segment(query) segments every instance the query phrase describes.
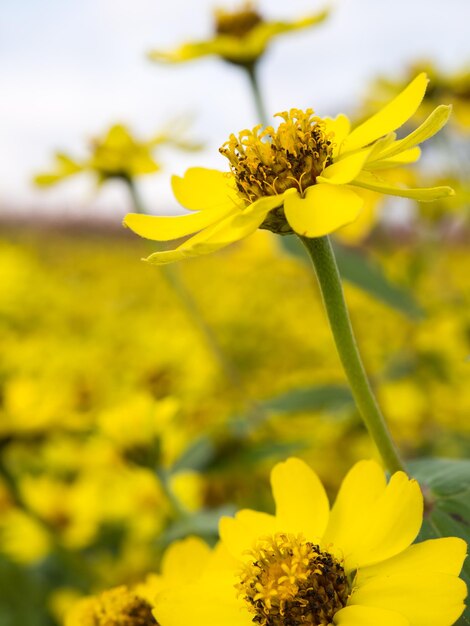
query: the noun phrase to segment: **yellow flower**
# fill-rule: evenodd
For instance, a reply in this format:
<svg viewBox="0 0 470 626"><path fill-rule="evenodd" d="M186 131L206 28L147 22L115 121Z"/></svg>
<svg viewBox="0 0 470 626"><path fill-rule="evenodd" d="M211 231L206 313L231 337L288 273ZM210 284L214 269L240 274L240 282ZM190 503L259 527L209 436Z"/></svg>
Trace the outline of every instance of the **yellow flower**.
<svg viewBox="0 0 470 626"><path fill-rule="evenodd" d="M411 545L421 526L423 511L422 495L418 484L401 472L394 474L388 484L380 467L374 461L363 461L356 464L346 477L331 512L325 491L316 474L302 461L292 458L274 467L271 479L276 508L276 515L242 509L234 518L222 518L220 526L221 544L213 561L199 559L199 578L188 583L182 581L160 592L156 597L154 613L160 626L180 626L189 619L194 626L248 626L254 624L265 626L335 625L342 626L451 626L463 611L467 585L458 577L465 555L466 543L458 538L442 538Z"/></svg>
<svg viewBox="0 0 470 626"><path fill-rule="evenodd" d="M111 178L130 180L137 176L151 174L161 169L153 157L153 150L160 144L172 144L177 147L187 150L198 149L200 146L178 137L178 130L173 136L166 132L162 132L147 141L142 141L134 137L127 127L118 123L109 129L102 137L92 140L89 149L89 156L83 160L76 160L62 153L55 154L56 167L54 171L37 175L33 181L40 186L50 186L77 173L86 172L91 172L97 176L99 184Z"/></svg>
<svg viewBox="0 0 470 626"><path fill-rule="evenodd" d="M154 50L149 53L149 58L156 61L177 62L182 62L209 55L216 55L231 63L248 67L253 65L266 50L271 40L279 34L312 26L321 22L328 16L328 11L324 10L315 14L292 22L270 21L266 22L251 2L247 2L236 11L227 11L223 9L216 9L214 13L214 36L206 41L187 43L172 51L168 52Z"/></svg>
<svg viewBox="0 0 470 626"><path fill-rule="evenodd" d="M363 206L363 197L356 192L357 188L424 201L454 194L450 187L417 188L411 189L393 185L382 179L377 172L416 161L420 155L419 144L435 134L444 126L450 116L450 106L438 106L418 128L402 139L397 139L394 131L405 123L415 112L421 103L428 82L425 74L420 74L388 105L357 127L351 130L348 118L340 114L336 119L315 117L311 109L304 112L295 109L278 115L283 119L277 130L269 126L262 131L260 126L241 132L239 136L232 135L220 151L229 160L231 172L227 173L201 168L190 168L183 178L172 177L173 191L178 201L192 213L176 217L160 217L131 214L125 217L124 224L143 237L166 242L198 232L174 250L154 253L146 259L152 263L161 264L214 251L250 234L258 228L265 228L281 234L295 233L310 238L324 236L356 220Z"/></svg>
<svg viewBox="0 0 470 626"><path fill-rule="evenodd" d="M83 598L76 603L67 614L65 621L65 626L158 626L152 614L152 608L149 602L125 586L120 586L104 592L96 596L91 596Z"/></svg>

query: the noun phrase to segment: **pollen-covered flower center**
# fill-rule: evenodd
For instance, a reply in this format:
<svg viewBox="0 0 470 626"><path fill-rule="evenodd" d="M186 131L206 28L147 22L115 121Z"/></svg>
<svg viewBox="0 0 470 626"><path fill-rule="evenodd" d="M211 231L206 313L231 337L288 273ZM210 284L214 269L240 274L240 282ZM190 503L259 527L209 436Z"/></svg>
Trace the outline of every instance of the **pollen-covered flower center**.
<svg viewBox="0 0 470 626"><path fill-rule="evenodd" d="M159 626L152 613L152 607L146 600L132 592L125 585L104 592L100 595L82 599L72 610L67 621L67 626Z"/></svg>
<svg viewBox="0 0 470 626"><path fill-rule="evenodd" d="M263 626L326 626L332 623L335 613L345 606L350 592L349 584L341 563L326 551L296 535L277 534L259 541L250 553L250 560L243 568L237 588L239 592L246 601L253 616L252 622Z"/></svg>
<svg viewBox="0 0 470 626"><path fill-rule="evenodd" d="M281 194L290 188L295 188L301 193L316 182L316 178L331 161L332 155L332 134L327 133L323 120L315 116L312 108L305 111L292 109L288 112L279 113L275 116L283 119L276 131L271 125L263 129L260 124L252 130L245 130L239 133L238 137L232 134L227 142L220 148L220 152L228 159L240 195L249 203L265 196Z"/></svg>
<svg viewBox="0 0 470 626"><path fill-rule="evenodd" d="M261 16L253 7L252 3L247 2L243 7L236 11L227 11L221 8L215 10L214 16L215 18L215 29L217 34L228 35L239 38L243 38L257 25L263 21Z"/></svg>

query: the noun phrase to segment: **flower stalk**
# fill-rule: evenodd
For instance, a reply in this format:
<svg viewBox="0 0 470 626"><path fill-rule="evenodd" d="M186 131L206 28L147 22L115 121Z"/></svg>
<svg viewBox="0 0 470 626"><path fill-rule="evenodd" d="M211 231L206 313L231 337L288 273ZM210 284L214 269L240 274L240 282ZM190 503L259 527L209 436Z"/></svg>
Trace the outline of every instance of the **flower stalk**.
<svg viewBox="0 0 470 626"><path fill-rule="evenodd" d="M344 295L339 271L329 237L325 236L317 238L300 237L312 261L318 281L326 311L339 356L350 385L353 396L360 414L383 459L386 466L391 473L398 471L406 471L397 449L373 392L366 373L352 327Z"/></svg>
<svg viewBox="0 0 470 626"><path fill-rule="evenodd" d="M255 61L254 63L244 66L248 77L251 90L259 122L265 127L268 123L268 119L264 102L259 83L257 68L257 64Z"/></svg>

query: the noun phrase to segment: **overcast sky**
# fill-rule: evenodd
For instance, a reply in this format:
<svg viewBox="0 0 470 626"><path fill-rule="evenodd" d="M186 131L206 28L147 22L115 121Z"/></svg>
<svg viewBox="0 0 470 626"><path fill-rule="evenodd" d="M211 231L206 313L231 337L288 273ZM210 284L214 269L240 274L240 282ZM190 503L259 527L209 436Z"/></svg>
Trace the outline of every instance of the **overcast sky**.
<svg viewBox="0 0 470 626"><path fill-rule="evenodd" d="M224 168L226 163L216 150L231 132L254 125L257 120L242 72L213 58L176 66L155 65L146 60L144 53L151 47L170 48L183 41L207 37L211 28L211 10L214 4L233 6L233 2L200 0L0 0L0 208L20 210L38 209L67 213L83 210L121 215L129 208L127 196L118 183L109 184L97 193L93 181L84 176L47 191L36 191L29 182L34 172L48 168L54 150L59 149L78 155L83 154L85 140L115 122L124 121L144 137L153 133L175 114L194 113L193 136L206 142L208 148L200 154L183 154L166 150L159 155L166 168L157 176L142 180L142 192L152 212L163 213L175 208L169 189L169 176L195 164ZM317 28L278 38L263 61L261 77L268 110L272 113L294 107L313 107L320 116L351 111L372 78L378 74L398 75L409 60L426 57L434 59L444 68L456 69L470 61L470 0L337 0L330 20ZM295 18L326 6L322 0L266 0L258 3L266 18Z"/></svg>

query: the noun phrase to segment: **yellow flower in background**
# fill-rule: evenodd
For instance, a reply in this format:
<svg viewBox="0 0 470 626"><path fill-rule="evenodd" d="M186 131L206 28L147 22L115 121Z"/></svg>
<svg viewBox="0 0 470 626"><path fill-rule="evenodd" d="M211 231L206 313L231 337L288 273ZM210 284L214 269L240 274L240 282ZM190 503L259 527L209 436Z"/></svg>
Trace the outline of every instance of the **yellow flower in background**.
<svg viewBox="0 0 470 626"><path fill-rule="evenodd" d="M156 173L160 168L153 155L155 148L163 144L170 145L186 150L200 149L200 145L186 140L182 134L184 129L175 121L172 125L172 132L164 130L147 141L138 140L125 125L119 124L114 125L101 137L93 139L89 146L89 156L82 160L74 159L63 153L56 153L55 158L55 169L48 173L37 174L33 181L40 186L51 186L73 175L84 172L90 172L97 176L98 182L102 183L111 178L130 180L138 176Z"/></svg>
<svg viewBox="0 0 470 626"><path fill-rule="evenodd" d="M271 127L242 131L238 137L233 134L220 151L229 161L231 173L201 168L190 168L182 178L174 176L172 180L173 190L178 201L192 213L175 217L160 217L131 214L125 217L124 224L143 237L160 241L169 241L197 233L174 250L154 253L145 260L152 263L162 264L215 251L262 228L281 234L295 233L311 238L324 236L356 220L360 214L364 201L356 188L428 202L454 193L448 186L410 189L388 183L377 172L415 162L420 156L419 144L430 138L447 123L451 107L443 105L436 108L418 128L402 139L397 139L395 132L416 112L424 96L428 81L424 73L418 76L394 99L380 111L354 129L344 114L333 119L316 117L310 108L306 112L295 109L278 115L282 120L277 130Z"/></svg>
<svg viewBox="0 0 470 626"><path fill-rule="evenodd" d="M271 480L276 509L275 515L242 509L234 518L222 518L220 525L221 544L212 562L201 563L198 579L188 582L175 576L175 584L156 594L154 614L160 626L180 626L186 622L189 610L193 626L248 626L253 623L262 626L326 626L332 624L339 626L451 626L463 612L467 586L459 577L466 550L466 543L458 538L442 538L411 545L419 532L423 515L423 501L419 485L401 472L394 473L387 485L383 470L374 461L362 461L356 464L347 475L331 510L323 487L315 473L302 461L292 458L273 468ZM183 560L178 571L185 572Z"/></svg>
<svg viewBox="0 0 470 626"><path fill-rule="evenodd" d="M152 608L148 601L125 586L120 586L97 595L83 598L76 603L66 615L65 626L156 626L157 622L152 614Z"/></svg>
<svg viewBox="0 0 470 626"><path fill-rule="evenodd" d="M256 9L252 2L247 2L237 10L229 11L221 8L214 10L214 36L204 41L186 43L172 51L166 52L158 50L154 50L149 53L149 58L155 61L172 62L183 62L209 55L216 55L231 63L244 66L251 66L262 56L273 38L280 34L306 28L320 23L328 16L328 11L324 10L307 17L290 22L278 21L267 21Z"/></svg>

